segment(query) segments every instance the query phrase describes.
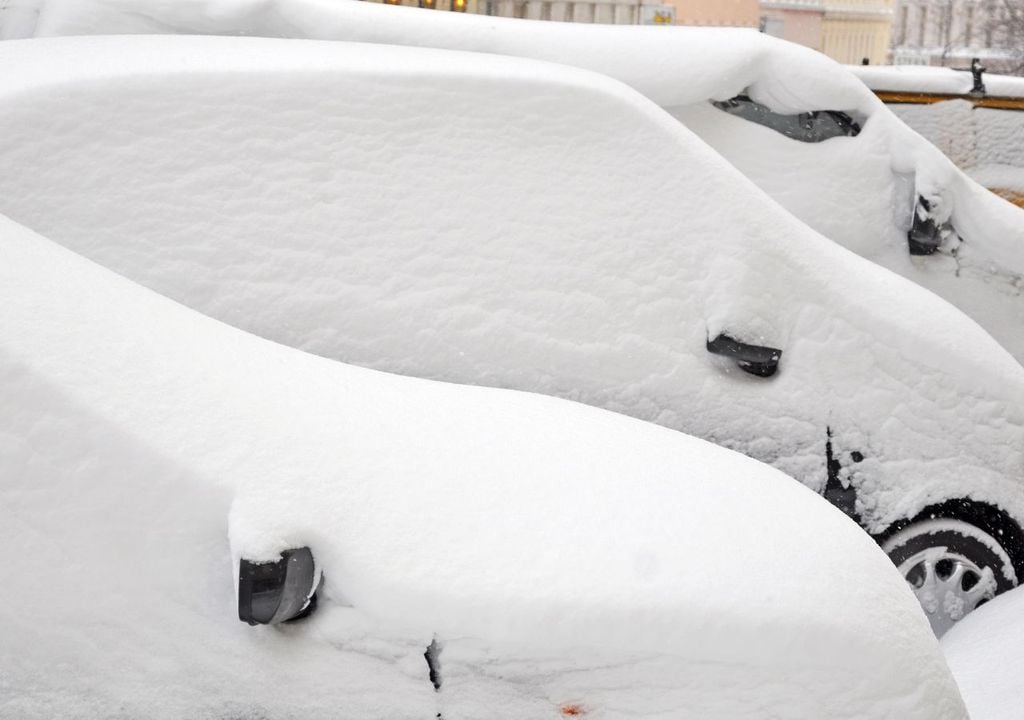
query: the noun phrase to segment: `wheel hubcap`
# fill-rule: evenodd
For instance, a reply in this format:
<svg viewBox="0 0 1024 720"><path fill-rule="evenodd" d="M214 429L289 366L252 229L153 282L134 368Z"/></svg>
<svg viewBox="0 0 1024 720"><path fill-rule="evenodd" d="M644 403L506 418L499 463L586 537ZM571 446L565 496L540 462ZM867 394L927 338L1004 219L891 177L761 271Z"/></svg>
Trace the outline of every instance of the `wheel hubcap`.
<svg viewBox="0 0 1024 720"><path fill-rule="evenodd" d="M995 596L998 587L991 568L982 568L967 558L944 547L932 547L913 555L900 565L899 569L913 590L926 614L935 634L940 637L958 621L977 607Z"/></svg>

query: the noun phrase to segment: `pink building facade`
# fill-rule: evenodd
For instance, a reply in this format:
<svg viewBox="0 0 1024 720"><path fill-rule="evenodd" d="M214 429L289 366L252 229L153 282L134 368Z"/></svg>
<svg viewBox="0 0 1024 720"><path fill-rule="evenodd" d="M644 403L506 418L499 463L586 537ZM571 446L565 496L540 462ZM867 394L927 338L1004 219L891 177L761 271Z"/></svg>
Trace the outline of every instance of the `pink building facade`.
<svg viewBox="0 0 1024 720"><path fill-rule="evenodd" d="M675 6L675 15L677 24L716 27L744 27L759 28L760 11L758 0L668 0L667 4Z"/></svg>
<svg viewBox="0 0 1024 720"><path fill-rule="evenodd" d="M760 23L761 29L767 34L806 46L820 51L822 47L822 25L825 9L821 0L794 0L770 2L762 0L760 7L761 12Z"/></svg>

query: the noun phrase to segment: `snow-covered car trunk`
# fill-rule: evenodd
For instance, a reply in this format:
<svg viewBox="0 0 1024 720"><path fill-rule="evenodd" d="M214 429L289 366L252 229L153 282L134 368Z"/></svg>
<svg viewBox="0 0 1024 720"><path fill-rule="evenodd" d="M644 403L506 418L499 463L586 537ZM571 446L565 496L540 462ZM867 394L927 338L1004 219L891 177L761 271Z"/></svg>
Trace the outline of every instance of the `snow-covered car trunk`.
<svg viewBox="0 0 1024 720"><path fill-rule="evenodd" d="M66 38L3 43L0 60L9 70L0 83L0 209L55 240L200 311L286 345L364 366L446 380L538 391L605 407L691 433L768 462L844 507L874 534L895 530L920 514L952 514L981 528L986 589L1010 588L1024 569L1019 523L1024 517L1024 369L970 319L926 291L830 243L793 218L664 111L621 83L587 71L524 60L411 48L248 39L166 38Z"/></svg>
<svg viewBox="0 0 1024 720"><path fill-rule="evenodd" d="M107 33L201 33L344 40L444 48L521 56L588 68L625 82L674 114L793 214L832 240L940 294L976 319L1022 362L1024 350L1024 211L985 191L897 118L848 70L817 52L748 30L580 25L431 12L366 3L319 0L248 1L226 4L210 0L36 0L8 10L6 37ZM793 136L801 136L809 114L843 113L863 131L855 137L832 137L812 131L810 144L778 132L789 125ZM774 116L775 130L711 106L738 97L753 99ZM911 258L910 251L931 255Z"/></svg>
<svg viewBox="0 0 1024 720"><path fill-rule="evenodd" d="M339 364L251 336L179 305L0 217L0 402L0 534L6 559L0 593L0 670L5 718L325 717L379 718L676 717L906 718L962 720L966 715L935 640L899 574L867 536L830 505L768 466L694 438L616 414L544 396L405 378ZM235 619L231 561L269 561L300 545L311 547L323 581L318 611L300 624L253 630Z"/></svg>

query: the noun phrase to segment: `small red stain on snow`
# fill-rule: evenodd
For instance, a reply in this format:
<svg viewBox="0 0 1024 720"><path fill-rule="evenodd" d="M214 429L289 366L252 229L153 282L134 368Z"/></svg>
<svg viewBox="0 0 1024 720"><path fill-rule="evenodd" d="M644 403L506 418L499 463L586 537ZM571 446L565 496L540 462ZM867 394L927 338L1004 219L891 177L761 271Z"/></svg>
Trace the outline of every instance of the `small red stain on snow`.
<svg viewBox="0 0 1024 720"><path fill-rule="evenodd" d="M560 711L563 716L571 717L572 716L581 716L586 714L586 710L581 704L568 704L561 706Z"/></svg>

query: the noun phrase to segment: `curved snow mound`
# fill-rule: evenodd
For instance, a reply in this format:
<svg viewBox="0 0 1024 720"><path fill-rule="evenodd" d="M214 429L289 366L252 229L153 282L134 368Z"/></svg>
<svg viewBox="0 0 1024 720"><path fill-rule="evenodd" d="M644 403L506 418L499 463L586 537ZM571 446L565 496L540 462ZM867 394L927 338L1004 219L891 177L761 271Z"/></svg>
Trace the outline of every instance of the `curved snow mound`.
<svg viewBox="0 0 1024 720"><path fill-rule="evenodd" d="M850 70L812 50L747 30L582 25L431 12L372 3L301 0L28 0L7 7L6 37L128 33L188 33L324 39L420 46L518 56L586 68L623 81L665 108L690 127L785 208L830 239L936 292L976 319L1020 360L1024 357L1024 211L985 190L946 159L941 152L900 122ZM866 129L859 137L835 139L810 146L712 108L709 102L727 100L743 93L781 115L837 110L851 115ZM927 259L908 258L907 239L919 198L924 198L945 235L940 253ZM948 85L952 74L969 83L969 74L928 68L913 75L931 84ZM1013 90L1014 84L993 78L993 90ZM858 69L871 82L880 69Z"/></svg>
<svg viewBox="0 0 1024 720"><path fill-rule="evenodd" d="M782 111L803 112L824 94L837 109L868 111L881 103L848 72L822 80L822 68L842 67L819 53L749 30L613 26L517 20L468 14L419 12L417 8L385 7L378 4L324 0L24 0L8 10L5 38L108 34L211 34L335 40L454 49L526 57L590 69L626 82L662 105L672 106L714 98L724 100L750 87L757 98Z"/></svg>
<svg viewBox="0 0 1024 720"><path fill-rule="evenodd" d="M970 93L973 87L973 78L971 73L951 68L910 65L888 66L865 66L851 65L846 68L855 75L871 89L877 91L966 95ZM1002 97L1024 97L1024 78L1014 76L985 73L983 77L987 95Z"/></svg>
<svg viewBox="0 0 1024 720"><path fill-rule="evenodd" d="M697 717L761 718L776 710L794 718L964 718L962 707L926 622L901 577L867 536L828 504L777 471L713 445L615 414L543 396L435 383L345 366L265 341L188 310L3 219L1 223L0 398L2 539L8 559L0 599L5 709L22 717L107 717L112 710L145 717L295 716L343 706L350 717L556 717L565 706L599 717L651 717L685 710ZM225 511L232 496L230 539L235 558L268 559L297 543L311 546L326 579L320 611L300 626L254 632L233 617ZM434 692L422 655L434 637L442 644L442 690Z"/></svg>
<svg viewBox="0 0 1024 720"><path fill-rule="evenodd" d="M1024 590L1016 589L997 597L959 623L942 638L941 645L969 710L972 720L1013 720L1020 715L1019 680L1024 669L1024 656L1021 649L1024 645Z"/></svg>
<svg viewBox="0 0 1024 720"><path fill-rule="evenodd" d="M623 84L594 73L534 61L412 48L252 39L163 37L159 38L64 38L3 43L0 60L9 70L0 81L0 209L54 240L203 313L293 347L381 370L558 395L626 413L726 445L772 464L819 491L824 487L828 432L847 481L861 493L857 510L875 530L937 502L966 495L1024 517L1020 485L1024 454L1024 370L972 321L931 294L827 242L784 211L663 110ZM770 380L754 378L705 347L720 333L783 350L780 371Z"/></svg>

